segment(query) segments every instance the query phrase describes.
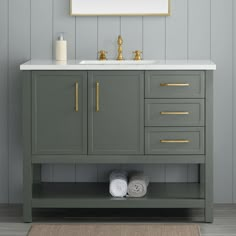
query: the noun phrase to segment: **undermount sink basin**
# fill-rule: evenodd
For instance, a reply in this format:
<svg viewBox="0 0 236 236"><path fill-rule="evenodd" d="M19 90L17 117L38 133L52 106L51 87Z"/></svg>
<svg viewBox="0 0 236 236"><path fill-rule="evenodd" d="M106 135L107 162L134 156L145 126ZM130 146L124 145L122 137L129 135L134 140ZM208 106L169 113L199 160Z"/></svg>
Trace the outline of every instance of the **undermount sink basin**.
<svg viewBox="0 0 236 236"><path fill-rule="evenodd" d="M115 60L107 60L103 61L95 60L84 60L79 63L79 64L88 65L151 65L156 64L159 62L156 60L143 60L139 61L131 60L125 60L121 61Z"/></svg>

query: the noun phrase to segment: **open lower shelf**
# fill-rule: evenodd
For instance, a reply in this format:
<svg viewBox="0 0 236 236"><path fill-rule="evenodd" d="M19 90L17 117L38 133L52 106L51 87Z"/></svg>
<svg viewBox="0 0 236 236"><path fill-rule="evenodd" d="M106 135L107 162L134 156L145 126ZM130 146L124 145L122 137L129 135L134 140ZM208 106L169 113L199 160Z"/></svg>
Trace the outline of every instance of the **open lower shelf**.
<svg viewBox="0 0 236 236"><path fill-rule="evenodd" d="M151 183L148 188L148 192L146 196L142 198L113 198L109 193L109 184L105 183L41 183L33 185L33 192L32 207L37 208L137 208L204 208L205 204L203 188L197 183Z"/></svg>

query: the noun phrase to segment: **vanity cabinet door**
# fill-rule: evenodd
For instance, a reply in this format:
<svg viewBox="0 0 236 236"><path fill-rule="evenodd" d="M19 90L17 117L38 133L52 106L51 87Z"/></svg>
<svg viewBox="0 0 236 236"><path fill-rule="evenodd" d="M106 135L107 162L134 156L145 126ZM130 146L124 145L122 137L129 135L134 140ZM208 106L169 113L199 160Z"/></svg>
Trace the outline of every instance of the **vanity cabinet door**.
<svg viewBox="0 0 236 236"><path fill-rule="evenodd" d="M144 72L136 71L96 71L92 72L89 72L88 83L88 150L89 154L144 154Z"/></svg>
<svg viewBox="0 0 236 236"><path fill-rule="evenodd" d="M33 154L87 154L87 72L65 72L61 71L57 72L49 72L45 71L43 72L33 72L32 77L32 150Z"/></svg>

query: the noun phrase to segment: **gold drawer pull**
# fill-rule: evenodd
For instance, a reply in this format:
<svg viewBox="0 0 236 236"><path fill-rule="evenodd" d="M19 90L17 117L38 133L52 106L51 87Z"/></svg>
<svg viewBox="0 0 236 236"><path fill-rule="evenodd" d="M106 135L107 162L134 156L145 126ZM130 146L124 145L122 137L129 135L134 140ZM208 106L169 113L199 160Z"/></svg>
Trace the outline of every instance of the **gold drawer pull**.
<svg viewBox="0 0 236 236"><path fill-rule="evenodd" d="M79 108L79 86L77 81L75 84L75 112L78 112Z"/></svg>
<svg viewBox="0 0 236 236"><path fill-rule="evenodd" d="M161 83L160 86L163 87L188 87L191 85L188 83Z"/></svg>
<svg viewBox="0 0 236 236"><path fill-rule="evenodd" d="M161 115L188 115L191 113L187 112L160 112Z"/></svg>
<svg viewBox="0 0 236 236"><path fill-rule="evenodd" d="M161 143L190 143L190 140L160 140Z"/></svg>
<svg viewBox="0 0 236 236"><path fill-rule="evenodd" d="M99 85L100 87L99 82L96 82L96 112L99 112L99 108L100 110L99 105L99 99L100 93L99 95L100 90L99 92Z"/></svg>

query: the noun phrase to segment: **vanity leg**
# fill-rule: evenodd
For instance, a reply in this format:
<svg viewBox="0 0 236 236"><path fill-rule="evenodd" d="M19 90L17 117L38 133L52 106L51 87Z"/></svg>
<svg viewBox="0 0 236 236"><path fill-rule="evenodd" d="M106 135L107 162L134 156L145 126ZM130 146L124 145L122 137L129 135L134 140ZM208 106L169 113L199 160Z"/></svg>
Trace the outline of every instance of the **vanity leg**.
<svg viewBox="0 0 236 236"><path fill-rule="evenodd" d="M28 222L26 223L32 222L32 173L31 152L31 80L31 76L30 72L26 72L24 73L23 84L23 200L23 210L24 222Z"/></svg>
<svg viewBox="0 0 236 236"><path fill-rule="evenodd" d="M205 222L208 223L212 223L213 221L213 173L212 169L213 169L211 161L207 160L206 160L205 169ZM209 156L206 156L206 159L208 158L209 159L211 158Z"/></svg>
<svg viewBox="0 0 236 236"><path fill-rule="evenodd" d="M205 175L206 175L205 192L205 222L208 223L212 223L213 221L213 188L211 178L212 180L211 174L208 172L211 172L212 166L207 166L208 164L206 163L206 168L207 170Z"/></svg>
<svg viewBox="0 0 236 236"><path fill-rule="evenodd" d="M208 223L212 223L213 221L213 213L212 200L210 200L211 193L206 191L208 191L208 188L206 182L206 169L204 164L201 164L200 167L199 175L200 177L200 197L204 199L205 199L205 210L204 208L205 222Z"/></svg>
<svg viewBox="0 0 236 236"><path fill-rule="evenodd" d="M26 161L24 163L24 170L23 193L23 199L24 197L23 204L23 214L24 222L27 223L31 223L32 221L32 183L32 164ZM26 159L26 156L23 157Z"/></svg>
<svg viewBox="0 0 236 236"><path fill-rule="evenodd" d="M31 189L32 189L30 181L29 180L27 184L25 180L24 182L24 195L23 210L23 214L24 222L27 223L31 223L32 221L32 206L31 204L32 200L32 196L31 198L32 194L30 193L32 193Z"/></svg>
<svg viewBox="0 0 236 236"><path fill-rule="evenodd" d="M210 223L214 222L213 221L213 72L211 71L207 71L206 74L206 79L205 81L206 85L205 114L206 118L205 137L205 143L206 147L205 154L205 204L205 222Z"/></svg>
<svg viewBox="0 0 236 236"><path fill-rule="evenodd" d="M205 212L205 222L208 223L213 223L213 207L207 207L206 205Z"/></svg>

